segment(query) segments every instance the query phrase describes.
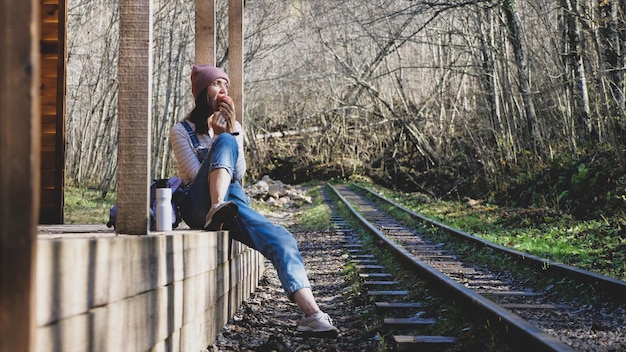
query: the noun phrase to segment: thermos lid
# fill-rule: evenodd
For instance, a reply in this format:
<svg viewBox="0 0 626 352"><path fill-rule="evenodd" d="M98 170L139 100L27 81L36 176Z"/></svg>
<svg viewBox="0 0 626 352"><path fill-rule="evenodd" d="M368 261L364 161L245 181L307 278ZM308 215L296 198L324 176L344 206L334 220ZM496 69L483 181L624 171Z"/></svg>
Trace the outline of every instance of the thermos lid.
<svg viewBox="0 0 626 352"><path fill-rule="evenodd" d="M170 188L169 181L169 179L157 179L156 182L156 187L159 188Z"/></svg>

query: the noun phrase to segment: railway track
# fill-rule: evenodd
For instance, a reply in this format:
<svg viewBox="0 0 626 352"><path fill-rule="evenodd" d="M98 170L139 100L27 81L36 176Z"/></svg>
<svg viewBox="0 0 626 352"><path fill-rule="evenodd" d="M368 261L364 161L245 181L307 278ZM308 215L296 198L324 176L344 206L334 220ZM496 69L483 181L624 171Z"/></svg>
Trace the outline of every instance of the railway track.
<svg viewBox="0 0 626 352"><path fill-rule="evenodd" d="M476 237L422 217L366 189L327 184L337 199L372 237L369 246L364 244L362 239L352 233L341 217L333 217L339 228L346 228L344 246L354 266L359 272L369 299L384 318L383 326L391 332L390 337L398 350L432 349L437 350L462 350L483 346L488 349L518 351L618 351L626 348L626 310L624 306L626 283L599 275L491 244ZM446 329L450 334L419 333L438 323L438 317L420 310L428 304L410 298L420 296L420 290L430 290L430 286L448 300L458 303L473 322L487 326L495 341L478 342L463 332L468 328L460 327ZM384 246L401 264L397 264L428 283L426 287L405 286L380 263L380 259L371 253L371 247ZM367 197L366 194L405 212L446 236L445 241L427 231L411 228L381 210L381 206ZM563 299L553 284L531 279L523 273L531 270L531 275L563 278L564 284L584 292L598 295L596 302L588 297L580 297L572 293ZM468 243L507 263L506 268L473 263L462 249ZM609 339L604 333L605 343L597 344L598 330L609 331ZM601 313L601 318L588 320L581 317L591 317ZM520 265L520 270L510 270L510 265Z"/></svg>

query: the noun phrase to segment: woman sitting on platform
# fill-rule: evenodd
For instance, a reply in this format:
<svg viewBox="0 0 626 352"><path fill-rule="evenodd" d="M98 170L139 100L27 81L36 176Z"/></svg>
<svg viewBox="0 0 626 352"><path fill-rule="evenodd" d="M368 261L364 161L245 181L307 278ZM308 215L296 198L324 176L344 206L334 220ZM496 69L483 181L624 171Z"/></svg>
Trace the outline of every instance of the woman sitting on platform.
<svg viewBox="0 0 626 352"><path fill-rule="evenodd" d="M296 239L284 227L275 225L250 207L249 202L240 182L246 170L243 146L243 132L241 124L236 120L233 102L228 96L229 78L225 71L211 65L195 65L192 70L191 78L195 107L183 120L171 128L170 136L180 177L188 189L187 195L180 205L181 217L191 228L211 231L227 229L233 238L259 251L272 262L288 297L297 304L304 314L297 327L297 331L334 336L339 332L333 325L331 318L320 310L313 295Z"/></svg>

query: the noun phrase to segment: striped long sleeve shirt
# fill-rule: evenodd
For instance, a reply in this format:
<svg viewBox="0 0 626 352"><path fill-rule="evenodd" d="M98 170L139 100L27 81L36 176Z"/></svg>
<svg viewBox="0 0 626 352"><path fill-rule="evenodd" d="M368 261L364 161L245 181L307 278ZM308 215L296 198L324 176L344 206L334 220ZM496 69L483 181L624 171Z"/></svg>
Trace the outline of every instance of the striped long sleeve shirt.
<svg viewBox="0 0 626 352"><path fill-rule="evenodd" d="M201 164L196 155L195 149L188 133L184 126L179 122L170 129L170 140L175 156L177 163L179 178L186 184L194 180L200 168ZM236 121L236 131L240 133L235 137L237 141L239 152L239 156L235 168L233 177L238 180L242 179L246 170L246 164L243 146L243 130L240 123ZM198 140L202 146L211 149L213 139L211 130L210 135L197 134ZM195 125L192 121L186 120L192 128L195 132Z"/></svg>

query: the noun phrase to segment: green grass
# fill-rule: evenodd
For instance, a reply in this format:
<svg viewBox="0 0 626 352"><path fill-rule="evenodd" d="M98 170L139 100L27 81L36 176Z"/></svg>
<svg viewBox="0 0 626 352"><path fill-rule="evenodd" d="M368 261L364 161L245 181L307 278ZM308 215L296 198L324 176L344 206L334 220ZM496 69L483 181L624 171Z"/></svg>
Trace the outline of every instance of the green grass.
<svg viewBox="0 0 626 352"><path fill-rule="evenodd" d="M613 225L617 222L591 220L575 220L568 216L556 215L544 209L503 209L491 204L483 204L471 206L464 202L437 201L423 202L423 196L397 192L363 183L363 186L378 190L387 197L415 212L468 233L476 235L497 244L602 274L611 277L626 280L626 237L620 226Z"/></svg>
<svg viewBox="0 0 626 352"><path fill-rule="evenodd" d="M320 186L310 187L307 193L313 198L313 204L305 207L297 215L298 222L297 231L323 231L329 229L332 225L330 211L327 204L323 201Z"/></svg>
<svg viewBox="0 0 626 352"><path fill-rule="evenodd" d="M109 192L103 200L102 195L96 188L82 185L66 186L65 197L65 224L106 224L109 218L109 212L116 200L116 192ZM312 186L308 192L314 200L314 204L302 208L298 215L298 231L319 231L327 229L331 226L330 213L320 194L320 190L318 186ZM276 210L269 206L254 202L252 206L262 213Z"/></svg>
<svg viewBox="0 0 626 352"><path fill-rule="evenodd" d="M66 186L65 191L64 223L69 224L105 224L109 219L109 211L115 202L117 197L115 192L109 192L103 200L101 192L94 188L82 185L75 186Z"/></svg>
<svg viewBox="0 0 626 352"><path fill-rule="evenodd" d="M423 197L413 194L395 192L368 184L364 186L378 189L387 197L420 214L498 244L619 279L626 280L626 238L622 229L613 225L614 222L593 220L578 221L566 216L559 216L535 209L502 209L494 205L484 203L476 206L470 206L464 202L437 201L423 202ZM65 200L65 224L105 224L108 220L110 209L115 202L116 196L114 192L108 193L104 199L99 191L94 188L79 185L66 187ZM326 205L322 200L319 187L311 186L309 192L315 203L305 207L298 214L298 231L315 231L327 229L331 226L330 215Z"/></svg>

